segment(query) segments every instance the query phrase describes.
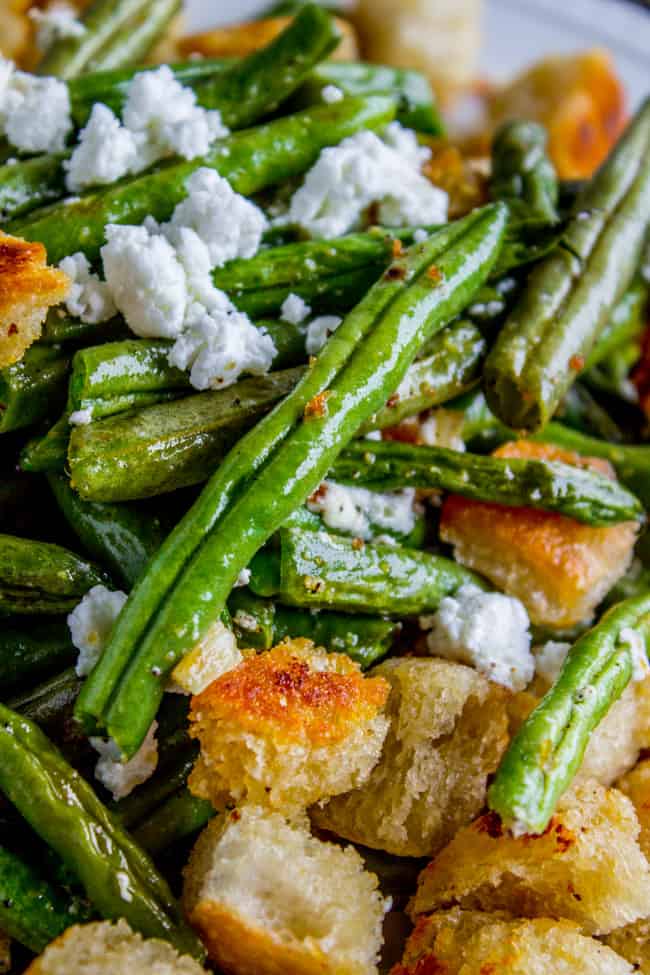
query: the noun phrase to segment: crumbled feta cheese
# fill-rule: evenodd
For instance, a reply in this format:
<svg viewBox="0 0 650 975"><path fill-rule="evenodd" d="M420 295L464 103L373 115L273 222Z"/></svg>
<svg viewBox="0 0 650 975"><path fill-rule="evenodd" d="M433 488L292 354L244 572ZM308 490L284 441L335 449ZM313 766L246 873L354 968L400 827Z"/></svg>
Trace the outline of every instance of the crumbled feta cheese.
<svg viewBox="0 0 650 975"><path fill-rule="evenodd" d="M116 306L122 313L132 331L140 337L178 338L183 328L187 303L186 275L171 244L163 235L151 234L145 227L109 225L105 229L107 241L101 251L106 280Z"/></svg>
<svg viewBox="0 0 650 975"><path fill-rule="evenodd" d="M382 441L382 434L381 430L372 430L365 434L364 439L372 441Z"/></svg>
<svg viewBox="0 0 650 975"><path fill-rule="evenodd" d="M418 430L420 440L424 445L442 447L461 452L465 451L465 443L462 437L464 419L462 411L446 410L443 408L432 411L424 421L420 422ZM410 388L406 379L398 390L398 395L407 395Z"/></svg>
<svg viewBox="0 0 650 975"><path fill-rule="evenodd" d="M245 587L249 584L251 577L251 571L248 567L241 570L235 583L235 588Z"/></svg>
<svg viewBox="0 0 650 975"><path fill-rule="evenodd" d="M69 190L75 192L89 186L112 183L138 168L139 154L139 143L133 133L121 125L114 113L105 104L97 103L93 107L88 121L79 134L79 140L69 160L63 162L66 173L66 184Z"/></svg>
<svg viewBox="0 0 650 975"><path fill-rule="evenodd" d="M35 39L37 48L43 53L59 40L82 37L86 32L86 26L78 20L75 8L65 3L58 3L43 10L33 7L29 12L29 16L36 26L36 34Z"/></svg>
<svg viewBox="0 0 650 975"><path fill-rule="evenodd" d="M205 637L194 647L172 671L172 684L167 690L195 695L200 693L222 674L236 667L243 659L235 640L234 633L218 620L208 631Z"/></svg>
<svg viewBox="0 0 650 975"><path fill-rule="evenodd" d="M68 85L53 77L40 77L24 72L13 70L13 65L3 60L0 70L0 117L5 134L10 144L27 153L53 153L63 151L67 137L72 128Z"/></svg>
<svg viewBox="0 0 650 975"><path fill-rule="evenodd" d="M327 84L322 90L321 94L323 101L329 104L334 104L344 99L344 93L340 88L332 84Z"/></svg>
<svg viewBox="0 0 650 975"><path fill-rule="evenodd" d="M93 416L93 412L91 408L85 408L73 411L69 415L68 420L69 424L73 426L84 425L88 425L92 422Z"/></svg>
<svg viewBox="0 0 650 975"><path fill-rule="evenodd" d="M83 322L95 324L108 320L115 314L116 309L109 290L108 284L91 271L90 265L85 255L81 251L63 259L59 264L60 269L66 273L72 282L65 302L66 307L69 314L79 318Z"/></svg>
<svg viewBox="0 0 650 975"><path fill-rule="evenodd" d="M155 736L159 724L155 720L150 727L143 743L133 757L127 762L120 761L121 753L118 745L111 739L107 741L97 737L89 737L90 745L101 755L95 767L95 778L110 792L115 801L125 798L139 785L151 777L158 764L158 743Z"/></svg>
<svg viewBox="0 0 650 975"><path fill-rule="evenodd" d="M342 323L342 318L333 315L327 316L320 316L310 322L307 327L305 344L308 355L317 355L321 350L330 336L338 327Z"/></svg>
<svg viewBox="0 0 650 975"><path fill-rule="evenodd" d="M383 141L400 155L404 159L419 170L431 158L431 151L429 147L420 144L414 131L401 125L398 121L392 121L385 129L383 135Z"/></svg>
<svg viewBox="0 0 650 975"><path fill-rule="evenodd" d="M77 676L85 676L93 669L109 639L115 622L127 598L126 593L119 591L112 591L101 585L96 585L89 590L67 618L73 644L80 651L76 666Z"/></svg>
<svg viewBox="0 0 650 975"><path fill-rule="evenodd" d="M191 159L205 154L214 140L228 135L228 129L223 125L219 111L208 111L197 105L195 91L179 83L169 66L163 65L156 69L140 72L129 83L123 111L123 122L126 128L144 137L148 158L147 165L156 160L173 153Z"/></svg>
<svg viewBox="0 0 650 975"><path fill-rule="evenodd" d="M184 370L190 369L190 382L196 389L223 388L235 382L244 371L257 376L268 372L277 351L271 336L253 325L247 315L236 311L214 311L199 316L177 339L169 354L170 364Z"/></svg>
<svg viewBox="0 0 650 975"><path fill-rule="evenodd" d="M571 647L570 643L562 641L547 641L542 645L533 648L533 652L535 660L535 668L536 672L544 681L550 685L554 684L558 677L567 654Z"/></svg>
<svg viewBox="0 0 650 975"><path fill-rule="evenodd" d="M307 506L313 512L320 514L324 522L329 528L367 540L373 539L375 532L375 528L392 531L401 535L409 535L415 524L415 491L411 489L388 493L373 492L362 488L349 487L326 479L308 501Z"/></svg>
<svg viewBox="0 0 650 975"><path fill-rule="evenodd" d="M338 237L358 225L365 210L373 203L379 204L378 219L388 226L428 223L441 223L446 220L448 198L444 191L432 185L420 171L423 155L412 138L391 129L388 135L393 144L389 144L370 131L362 131L342 141L339 145L325 148L290 201L288 222L301 225L313 235L321 237Z"/></svg>
<svg viewBox="0 0 650 975"><path fill-rule="evenodd" d="M414 233L414 243L421 243L428 239L428 235L427 231L422 228L417 228Z"/></svg>
<svg viewBox="0 0 650 975"><path fill-rule="evenodd" d="M299 325L311 314L311 308L298 294L290 293L282 304L280 316L282 320L292 324Z"/></svg>
<svg viewBox="0 0 650 975"><path fill-rule="evenodd" d="M515 691L522 690L533 678L535 663L530 647L529 618L523 605L518 599L499 593L487 593L470 583L459 588L455 595L443 598L436 613L420 621L430 626L426 644L431 654L471 665L491 680Z"/></svg>
<svg viewBox="0 0 650 975"><path fill-rule="evenodd" d="M187 182L188 195L175 209L170 222L164 229L174 243L174 233L179 227L192 229L207 247L212 267L218 267L235 258L250 258L257 252L264 232L268 225L265 215L257 206L233 190L229 183L214 170L203 167L192 174Z"/></svg>
<svg viewBox="0 0 650 975"><path fill-rule="evenodd" d="M650 674L650 667L648 661L648 657L645 640L641 633L637 629L630 627L626 627L621 630L620 635L620 643L629 648L631 656L633 669L632 680L636 682L644 680Z"/></svg>

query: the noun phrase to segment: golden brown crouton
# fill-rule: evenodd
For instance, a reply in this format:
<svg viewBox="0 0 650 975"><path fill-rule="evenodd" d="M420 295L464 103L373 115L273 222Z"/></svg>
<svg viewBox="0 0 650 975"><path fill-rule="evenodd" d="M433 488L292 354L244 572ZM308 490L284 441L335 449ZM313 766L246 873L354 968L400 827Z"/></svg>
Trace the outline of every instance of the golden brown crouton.
<svg viewBox="0 0 650 975"><path fill-rule="evenodd" d="M634 970L644 975L650 975L650 918L645 918L625 926L611 933L604 938L605 943L634 966Z"/></svg>
<svg viewBox="0 0 650 975"><path fill-rule="evenodd" d="M637 528L632 522L604 527L594 527L555 513L521 507L517 508L466 499L452 494L443 503L439 533L443 540L453 544L457 561L487 576L498 588L522 600L533 623L554 627L569 627L590 618L598 604L614 584L626 571L631 561ZM501 446L494 454L500 457L529 457L556 461L588 468L613 476L613 470L607 462L578 455L547 444L519 441Z"/></svg>
<svg viewBox="0 0 650 975"><path fill-rule="evenodd" d="M345 849L310 836L306 823L287 823L282 816L250 805L211 822L198 840L186 868L183 900L188 919L201 935L210 957L222 971L239 975L367 975L374 972L381 941L382 921L388 905L377 890L377 878L365 870L360 856L351 846Z"/></svg>
<svg viewBox="0 0 650 975"><path fill-rule="evenodd" d="M362 784L378 760L389 722L382 712L390 686L381 678L366 678L349 657L315 648L308 640L288 641L265 653L250 658L212 683L204 692L192 699L190 733L201 741L201 753L189 781L193 793L211 800L218 808L226 804L246 801L290 812Z"/></svg>
<svg viewBox="0 0 650 975"><path fill-rule="evenodd" d="M406 946L402 965L396 965L390 975L550 975L628 975L633 969L623 959L594 939L584 936L576 924L548 918L518 919L502 912L486 913L455 909L420 918Z"/></svg>
<svg viewBox="0 0 650 975"><path fill-rule="evenodd" d="M617 787L630 798L634 806L640 825L639 843L646 857L650 859L650 759L644 759L637 764L635 768L617 782Z"/></svg>
<svg viewBox="0 0 650 975"><path fill-rule="evenodd" d="M231 25L184 37L178 41L177 47L182 57L199 54L208 58L225 57L243 57L269 44L291 21L291 17L279 16ZM358 58L358 49L355 30L349 22L340 18L336 18L336 23L341 35L341 41L330 57L335 60L354 60Z"/></svg>
<svg viewBox="0 0 650 975"><path fill-rule="evenodd" d="M61 302L66 296L70 280L62 271L46 265L46 251L42 244L6 235L0 231L0 368L9 365L19 360L25 351L40 335L42 323L50 307Z"/></svg>
<svg viewBox="0 0 650 975"><path fill-rule="evenodd" d="M187 956L182 956L166 941L155 939L143 939L141 935L133 932L125 920L121 919L114 923L105 921L73 926L69 928L60 936L50 943L43 953L31 963L24 975L112 975L195 975L200 975L205 971L196 961Z"/></svg>
<svg viewBox="0 0 650 975"><path fill-rule="evenodd" d="M435 659L406 658L389 660L372 671L391 682L388 710L391 724L380 761L364 786L330 801L325 807L311 810L315 823L353 841L403 856L428 856L440 849L460 827L470 822L484 805L487 777L496 767L507 742L506 692L467 666Z"/></svg>
<svg viewBox="0 0 650 975"><path fill-rule="evenodd" d="M469 827L460 830L451 842L421 873L417 892L411 906L413 914L427 913L453 904L476 909L502 909L529 917L549 915L576 921L587 934L605 934L650 913L650 866L638 844L639 825L631 802L617 789L605 789L595 782L582 782L565 795L545 832L540 836L526 835L516 838L504 832L499 817L493 813L484 814Z"/></svg>

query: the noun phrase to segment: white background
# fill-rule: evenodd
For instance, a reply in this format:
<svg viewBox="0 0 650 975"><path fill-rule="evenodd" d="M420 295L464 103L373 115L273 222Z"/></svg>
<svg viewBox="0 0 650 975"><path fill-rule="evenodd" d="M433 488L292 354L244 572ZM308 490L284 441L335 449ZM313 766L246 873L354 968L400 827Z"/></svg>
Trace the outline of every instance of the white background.
<svg viewBox="0 0 650 975"><path fill-rule="evenodd" d="M484 0L484 42L481 69L486 76L502 80L537 58L549 53L563 53L594 46L607 46L615 56L619 71L627 86L632 107L650 91L650 12L621 0ZM191 29L202 29L222 23L244 20L265 5L257 0L186 0Z"/></svg>

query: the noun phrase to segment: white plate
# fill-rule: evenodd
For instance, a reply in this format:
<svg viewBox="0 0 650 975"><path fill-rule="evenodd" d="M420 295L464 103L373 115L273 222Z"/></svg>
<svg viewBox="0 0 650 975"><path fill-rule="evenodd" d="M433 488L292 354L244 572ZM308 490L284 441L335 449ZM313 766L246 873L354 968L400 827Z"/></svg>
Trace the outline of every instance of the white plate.
<svg viewBox="0 0 650 975"><path fill-rule="evenodd" d="M480 69L489 77L501 80L508 77L536 59L551 53L564 53L596 46L607 47L615 57L618 69L626 84L632 108L650 91L650 12L625 0L486 0L484 19L484 43ZM258 0L186 0L191 29L197 30L220 24L246 19L265 6Z"/></svg>

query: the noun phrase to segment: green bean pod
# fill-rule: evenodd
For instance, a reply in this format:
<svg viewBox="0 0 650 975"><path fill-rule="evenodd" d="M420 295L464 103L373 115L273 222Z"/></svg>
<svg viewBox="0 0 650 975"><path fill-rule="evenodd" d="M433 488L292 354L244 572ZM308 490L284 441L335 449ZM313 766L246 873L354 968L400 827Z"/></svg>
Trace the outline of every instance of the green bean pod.
<svg viewBox="0 0 650 975"><path fill-rule="evenodd" d="M221 612L234 582L255 553L318 486L340 450L398 386L421 346L461 311L488 276L501 244L507 217L504 207L497 205L477 211L409 249L389 269L337 329L293 392L229 452L195 505L166 540L124 608L105 653L84 688L76 711L87 727L100 719L127 755L133 753L144 736L162 695L164 677ZM137 696L138 708L133 708L132 695ZM215 564L223 567L216 578Z"/></svg>
<svg viewBox="0 0 650 975"><path fill-rule="evenodd" d="M139 65L144 61L160 39L163 38L173 19L182 11L182 0L149 0L145 7L139 10L126 22L118 27L112 36L89 58L84 67L84 73L89 72L117 70Z"/></svg>
<svg viewBox="0 0 650 975"><path fill-rule="evenodd" d="M242 380L227 389L195 394L171 403L164 403L132 413L110 417L72 430L68 456L72 487L87 501L106 502L146 498L200 482L209 476L235 442L265 413L294 388L304 370L288 370L266 376Z"/></svg>
<svg viewBox="0 0 650 975"><path fill-rule="evenodd" d="M558 462L534 459L489 457L437 447L420 446L392 441L382 441L370 444L359 441L351 443L339 457L331 473L334 480L379 491L388 491L407 486L423 489L439 489L477 500L517 507L522 506L555 512L588 524L601 526L645 519L644 509L637 498L617 482L601 474Z"/></svg>
<svg viewBox="0 0 650 975"><path fill-rule="evenodd" d="M70 435L69 415L67 410L45 434L31 438L23 448L20 454L20 467L24 472L35 473L62 472L65 467L66 457Z"/></svg>
<svg viewBox="0 0 650 975"><path fill-rule="evenodd" d="M502 329L487 360L483 377L489 405L501 420L517 430L539 431L553 414L566 391L576 377L630 283L639 262L650 219L650 100L645 102L609 158L579 196L561 244L531 272L522 297Z"/></svg>
<svg viewBox="0 0 650 975"><path fill-rule="evenodd" d="M154 810L148 818L135 828L133 836L141 847L154 856L160 853L177 842L198 832L215 814L214 808L210 802L195 796L186 788L182 788Z"/></svg>
<svg viewBox="0 0 650 975"><path fill-rule="evenodd" d="M83 501L71 487L66 475L49 474L48 480L59 507L70 526L79 538L89 555L107 568L111 575L130 589L144 570L149 559L162 543L165 533L159 517L141 507L130 505L100 504Z"/></svg>
<svg viewBox="0 0 650 975"><path fill-rule="evenodd" d="M26 624L24 620L11 620L4 623L0 637L0 694L3 700L20 685L29 682L34 683L72 664L78 655L71 641L69 630L65 622L56 618Z"/></svg>
<svg viewBox="0 0 650 975"><path fill-rule="evenodd" d="M175 207L186 196L186 182L190 175L202 166L214 169L228 180L236 192L248 195L302 173L315 162L322 148L334 144L362 129L383 127L394 117L395 105L392 99L380 96L350 98L336 104L318 107L234 134L216 143L206 156L190 161L174 162L117 184L87 193L75 202L55 204L35 212L24 219L11 221L5 229L9 232L44 243L51 263L58 263L64 256L81 251L91 260L96 260L105 238L104 229L107 223L141 223L149 215L161 221L169 219Z"/></svg>
<svg viewBox="0 0 650 975"><path fill-rule="evenodd" d="M535 221L549 225L558 221L558 181L554 166L547 154L547 134L544 127L534 122L517 120L507 122L498 129L493 140L491 154L492 169L491 182L492 198L507 201L514 220Z"/></svg>
<svg viewBox="0 0 650 975"><path fill-rule="evenodd" d="M92 915L84 903L70 897L50 883L31 866L5 847L0 846L0 924L2 931L34 952L40 952L69 926L89 920Z"/></svg>
<svg viewBox="0 0 650 975"><path fill-rule="evenodd" d="M42 333L39 339L39 345L65 344L66 348L105 342L111 342L133 337L133 334L120 315L99 324L83 322L78 318L66 314L64 309L60 307L50 309L43 325Z"/></svg>
<svg viewBox="0 0 650 975"><path fill-rule="evenodd" d="M562 424L586 434L591 435L613 442L621 442L625 439L622 430L595 398L583 381L577 381L567 392L557 412L557 418Z"/></svg>
<svg viewBox="0 0 650 975"><path fill-rule="evenodd" d="M623 602L611 608L592 629L579 638L570 650L557 680L516 734L503 759L488 793L488 806L500 815L505 825L527 833L541 833L546 829L561 795L570 784L579 768L592 732L620 696L632 677L633 661L626 631L636 631L643 638L647 650L650 634L650 594L646 594Z"/></svg>
<svg viewBox="0 0 650 975"><path fill-rule="evenodd" d="M59 412L65 401L67 382L70 366L70 357L63 352L60 346L46 346L34 345L26 351L21 360L0 370L0 434L39 422L49 415Z"/></svg>
<svg viewBox="0 0 650 975"><path fill-rule="evenodd" d="M586 359L584 368L585 372L605 361L619 348L628 342L638 340L647 324L645 320L650 292L650 288L641 276L637 276L614 309L608 323L605 327L591 353Z"/></svg>
<svg viewBox="0 0 650 975"><path fill-rule="evenodd" d="M400 616L414 615L435 610L443 597L453 594L461 585L471 583L484 587L479 577L450 559L398 546L371 543L359 548L352 540L324 532L314 532L283 528L280 533L281 545L279 598L285 603L310 609L324 608L345 612L375 613Z"/></svg>
<svg viewBox="0 0 650 975"><path fill-rule="evenodd" d="M108 581L106 575L95 566L60 546L4 534L0 534L0 612L24 615L56 614L70 611L91 587Z"/></svg>
<svg viewBox="0 0 650 975"><path fill-rule="evenodd" d="M187 926L166 882L157 872L149 857L137 845L96 797L92 789L78 773L72 769L36 725L24 717L0 704L0 787L30 825L76 874L92 903L103 917L110 919L125 918L132 928L146 936L167 939L181 952L202 959L205 953L199 941Z"/></svg>
<svg viewBox="0 0 650 975"><path fill-rule="evenodd" d="M63 161L69 157L69 152L47 155L41 155L25 159L6 160L0 167L0 220L5 221L19 218L33 210L59 199L65 195L65 171L63 167Z"/></svg>

